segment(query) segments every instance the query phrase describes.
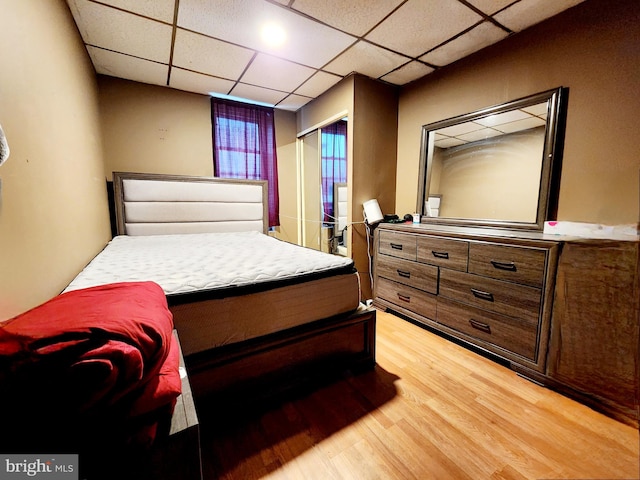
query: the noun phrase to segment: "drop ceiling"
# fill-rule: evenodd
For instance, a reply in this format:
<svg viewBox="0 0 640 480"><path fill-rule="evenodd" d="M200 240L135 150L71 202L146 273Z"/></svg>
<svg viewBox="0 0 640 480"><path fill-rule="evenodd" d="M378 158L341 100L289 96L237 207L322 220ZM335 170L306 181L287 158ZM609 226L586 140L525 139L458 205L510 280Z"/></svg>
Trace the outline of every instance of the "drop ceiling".
<svg viewBox="0 0 640 480"><path fill-rule="evenodd" d="M97 73L207 95L225 95L286 110L295 111L333 86L346 76L355 72L398 86L406 84L584 1L582 0L100 0L66 0ZM265 24L276 25L284 31L284 44L269 47L260 36Z"/></svg>

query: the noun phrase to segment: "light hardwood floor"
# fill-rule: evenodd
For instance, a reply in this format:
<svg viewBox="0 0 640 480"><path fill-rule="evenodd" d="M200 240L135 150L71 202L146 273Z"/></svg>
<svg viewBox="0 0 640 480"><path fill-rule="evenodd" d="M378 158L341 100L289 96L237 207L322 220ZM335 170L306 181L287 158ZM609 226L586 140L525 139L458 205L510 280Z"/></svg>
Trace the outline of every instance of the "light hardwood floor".
<svg viewBox="0 0 640 480"><path fill-rule="evenodd" d="M377 312L377 365L374 371L347 377L278 404L249 410L217 409L212 405L200 404L203 467L205 479L474 479L631 479L640 477L639 442L638 430L613 420L561 395L523 379L507 368L390 314Z"/></svg>

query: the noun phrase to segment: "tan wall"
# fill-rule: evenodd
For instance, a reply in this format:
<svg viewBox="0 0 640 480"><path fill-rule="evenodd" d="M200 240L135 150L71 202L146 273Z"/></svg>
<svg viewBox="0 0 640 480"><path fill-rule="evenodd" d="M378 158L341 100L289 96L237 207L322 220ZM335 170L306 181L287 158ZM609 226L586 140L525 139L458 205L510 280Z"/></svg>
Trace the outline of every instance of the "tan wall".
<svg viewBox="0 0 640 480"><path fill-rule="evenodd" d="M637 144L638 113L640 109L638 54L640 31L637 0L589 0L558 16L448 67L404 88L399 97L398 168L396 196L399 211L414 210L416 202L421 126L430 123L560 86L569 86L568 115L558 210L558 220L616 224L636 223L639 219L639 182L640 160Z"/></svg>
<svg viewBox="0 0 640 480"><path fill-rule="evenodd" d="M113 171L123 171L208 176L213 176L213 160L210 97L101 75L98 79L105 163L105 175L110 179Z"/></svg>
<svg viewBox="0 0 640 480"><path fill-rule="evenodd" d="M350 206L354 223L352 238L354 263L361 276L361 287L363 299L372 299L370 259L372 253L369 249L372 238L367 239L368 234L363 224L363 202L373 198L377 199L383 213L389 214L413 212L413 208L405 212L398 212L395 205L394 188L396 181L397 117L397 94L395 88L380 82L375 82L363 76L356 76L353 122L353 131L354 145L353 149L352 202Z"/></svg>
<svg viewBox="0 0 640 480"><path fill-rule="evenodd" d="M5 131L12 154L0 170L1 187L0 212L0 320L6 319L37 305L58 294L110 238L99 124L97 91L94 72L68 9L63 0L32 1L0 0L2 23L0 30L0 123Z"/></svg>
<svg viewBox="0 0 640 480"><path fill-rule="evenodd" d="M353 178L355 187L352 209L355 221L363 221L362 203L372 198L377 199L383 213L389 214L414 212L414 208L400 212L396 210L394 191L396 176L397 120L398 99L395 88L380 82L376 82L362 76L356 76L355 88L353 137L354 141L354 167Z"/></svg>
<svg viewBox="0 0 640 480"><path fill-rule="evenodd" d="M213 176L213 152L210 97L101 75L98 79L106 177L110 179L113 171L124 171L206 176ZM279 172L280 209L287 216L296 200L296 185L291 186L291 175L295 176L295 113L276 110L276 142ZM296 233L286 221L277 235L288 241L291 232Z"/></svg>
<svg viewBox="0 0 640 480"><path fill-rule="evenodd" d="M276 109L275 117L276 142L278 165L278 184L280 207L280 226L276 228L276 236L281 239L296 244L298 240L297 213L297 176L296 153L296 113Z"/></svg>

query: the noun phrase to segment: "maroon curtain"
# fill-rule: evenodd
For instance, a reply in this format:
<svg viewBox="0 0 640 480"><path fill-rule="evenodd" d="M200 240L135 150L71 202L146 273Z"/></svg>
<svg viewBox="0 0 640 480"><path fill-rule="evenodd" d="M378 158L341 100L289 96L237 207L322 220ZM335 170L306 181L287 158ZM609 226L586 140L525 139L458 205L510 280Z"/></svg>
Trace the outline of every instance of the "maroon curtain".
<svg viewBox="0 0 640 480"><path fill-rule="evenodd" d="M214 175L225 178L259 179L268 181L269 226L279 226L279 203L275 135L274 112L273 108L235 102L211 97L211 110L213 131Z"/></svg>
<svg viewBox="0 0 640 480"><path fill-rule="evenodd" d="M334 186L335 182L347 182L347 162L346 151L347 121L339 121L321 129L321 160L322 182L322 199L324 215L324 222L334 223L334 204L333 200Z"/></svg>

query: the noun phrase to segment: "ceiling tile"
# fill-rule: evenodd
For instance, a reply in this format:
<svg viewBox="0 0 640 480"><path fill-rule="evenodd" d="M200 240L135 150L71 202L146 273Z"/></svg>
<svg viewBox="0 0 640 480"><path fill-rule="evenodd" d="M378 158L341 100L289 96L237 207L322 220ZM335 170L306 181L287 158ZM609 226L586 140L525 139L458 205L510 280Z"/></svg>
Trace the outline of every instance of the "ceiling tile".
<svg viewBox="0 0 640 480"><path fill-rule="evenodd" d="M106 6L83 0L71 0L69 4L84 41L87 44L150 60L162 62L168 64L169 60L172 32L172 27L155 21L147 19Z"/></svg>
<svg viewBox="0 0 640 480"><path fill-rule="evenodd" d="M287 9L262 0L218 0L214 2L203 0L180 0L178 22L179 26L247 47L317 68L321 67L354 42L355 38L306 18ZM268 47L260 37L261 28L267 23L278 24L286 31L286 40L283 46L277 47Z"/></svg>
<svg viewBox="0 0 640 480"><path fill-rule="evenodd" d="M272 106L278 103L288 95L286 92L282 92L245 84L239 82L231 92L231 95L235 97L252 99L258 102L267 104Z"/></svg>
<svg viewBox="0 0 640 480"><path fill-rule="evenodd" d="M295 93L304 96L308 96L314 98L318 96L340 81L343 77L320 71L318 71L301 86L295 90Z"/></svg>
<svg viewBox="0 0 640 480"><path fill-rule="evenodd" d="M277 108L286 110L295 111L297 110L313 99L311 98L297 95L293 94L288 96L284 100L277 104Z"/></svg>
<svg viewBox="0 0 640 480"><path fill-rule="evenodd" d="M421 55L463 30L482 20L481 16L466 6L456 0L409 0L379 26L364 38L373 42L414 57Z"/></svg>
<svg viewBox="0 0 640 480"><path fill-rule="evenodd" d="M484 128L483 126L473 122L466 122L464 123L458 124L443 128L438 130L439 134L450 136L456 136L464 134Z"/></svg>
<svg viewBox="0 0 640 480"><path fill-rule="evenodd" d="M101 0L101 2L110 5L148 17L169 23L173 22L175 6L175 0Z"/></svg>
<svg viewBox="0 0 640 480"><path fill-rule="evenodd" d="M229 0L66 0L96 70L100 73L152 84L164 85L171 70L170 87L195 92L245 94L244 100L277 105L281 108L293 109L318 96L354 71L396 85L403 85L433 72L430 66L441 67L505 38L507 29L520 30L579 3L584 0ZM286 32L286 40L281 47L268 46L261 40L261 27L268 22L279 24ZM505 29L488 21L479 12L495 16ZM242 85L237 84L241 75Z"/></svg>
<svg viewBox="0 0 640 480"><path fill-rule="evenodd" d="M522 108L522 110L536 116L544 117L546 118L548 107L547 102L543 102L543 103L538 104L527 107Z"/></svg>
<svg viewBox="0 0 640 480"><path fill-rule="evenodd" d="M412 61L393 71L388 74L381 77L380 79L396 85L403 85L422 77L434 71L434 69L418 61Z"/></svg>
<svg viewBox="0 0 640 480"><path fill-rule="evenodd" d="M510 4L514 3L514 0L466 0L471 4L480 10L485 14L492 15Z"/></svg>
<svg viewBox="0 0 640 480"><path fill-rule="evenodd" d="M482 140L493 137L503 135L503 132L490 128L485 128L483 129L474 131L466 134L460 135L459 134L457 138L470 142L479 141L477 140Z"/></svg>
<svg viewBox="0 0 640 480"><path fill-rule="evenodd" d="M120 78L124 78L143 83L158 85L166 85L168 73L168 65L161 64L98 48L89 46L87 49L97 73Z"/></svg>
<svg viewBox="0 0 640 480"><path fill-rule="evenodd" d="M362 36L381 21L399 5L404 1L402 0L385 0L381 1L361 0L346 1L342 0L294 0L292 8L322 21L341 30L357 36Z"/></svg>
<svg viewBox="0 0 640 480"><path fill-rule="evenodd" d="M490 115L486 117L474 120L475 122L484 126L494 126L519 120L529 118L531 117L525 112L518 110L513 110L502 113Z"/></svg>
<svg viewBox="0 0 640 480"><path fill-rule="evenodd" d="M436 66L444 66L494 43L495 43L508 36L507 32L489 22L484 22L468 32L441 46L421 57L419 59Z"/></svg>
<svg viewBox="0 0 640 480"><path fill-rule="evenodd" d="M169 87L182 90L208 95L212 92L227 94L236 83L232 81L200 74L174 67L171 71Z"/></svg>
<svg viewBox="0 0 640 480"><path fill-rule="evenodd" d="M441 148L447 148L464 144L465 142L456 138L450 138L446 137L440 140L435 140L434 143L435 146Z"/></svg>
<svg viewBox="0 0 640 480"><path fill-rule="evenodd" d="M541 127L545 125L544 121L536 117L530 117L525 119L520 120L495 126L494 128L499 130L505 133L511 133L530 129L532 128Z"/></svg>
<svg viewBox="0 0 640 480"><path fill-rule="evenodd" d="M268 55L259 53L241 78L241 82L263 87L288 91L293 91L316 72L313 69Z"/></svg>
<svg viewBox="0 0 640 480"><path fill-rule="evenodd" d="M233 80L237 80L249 63L254 55L253 51L244 48L180 29L177 28L174 49L173 62L176 66L198 72L217 76Z"/></svg>
<svg viewBox="0 0 640 480"><path fill-rule="evenodd" d="M346 75L354 71L373 78L377 78L407 62L408 58L364 41L360 41L326 66L324 70L336 73L342 75Z"/></svg>
<svg viewBox="0 0 640 480"><path fill-rule="evenodd" d="M556 0L552 1L544 0L520 0L520 1L501 12L494 17L497 21L514 31L518 32L547 18L557 14L565 10L582 2L584 0Z"/></svg>

